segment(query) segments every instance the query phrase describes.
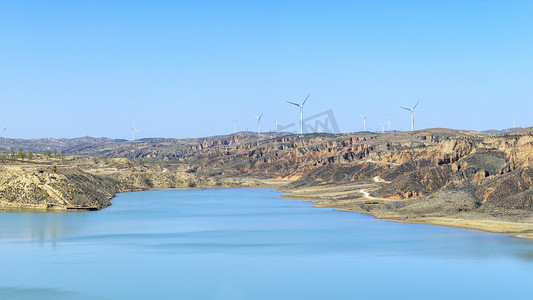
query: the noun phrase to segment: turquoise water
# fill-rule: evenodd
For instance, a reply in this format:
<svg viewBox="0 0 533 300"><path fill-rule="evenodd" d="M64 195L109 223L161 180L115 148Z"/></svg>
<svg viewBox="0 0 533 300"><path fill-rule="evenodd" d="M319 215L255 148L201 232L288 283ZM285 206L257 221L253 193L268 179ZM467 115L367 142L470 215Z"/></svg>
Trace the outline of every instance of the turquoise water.
<svg viewBox="0 0 533 300"><path fill-rule="evenodd" d="M99 212L7 213L0 214L0 299L297 299L533 299L533 241L517 239L497 234L435 226L394 223L355 213L339 212L326 208L316 208L310 203L294 200L273 198L279 194L267 189L218 189L214 190L167 190L119 194L113 201L113 206Z"/></svg>

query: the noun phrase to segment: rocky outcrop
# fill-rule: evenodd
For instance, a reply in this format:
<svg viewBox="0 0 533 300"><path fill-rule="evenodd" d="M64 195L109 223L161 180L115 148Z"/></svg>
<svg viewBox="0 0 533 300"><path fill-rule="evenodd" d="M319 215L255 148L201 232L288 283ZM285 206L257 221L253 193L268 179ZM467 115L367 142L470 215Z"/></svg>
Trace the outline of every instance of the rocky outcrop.
<svg viewBox="0 0 533 300"><path fill-rule="evenodd" d="M87 158L75 158L70 161L70 165L38 164L34 162L31 166L26 166L16 161L11 160L9 165L0 168L0 208L27 208L45 210L98 210L111 205L110 201L116 193L142 190L172 188L221 187L232 187L257 186L261 184L252 180L219 178L215 178L183 170L174 170L162 169L156 166L144 166L127 159Z"/></svg>
<svg viewBox="0 0 533 300"><path fill-rule="evenodd" d="M316 136L297 139L293 136L242 145L236 145L213 149L205 149L195 155L205 160L201 169L219 169L223 175L249 175L296 180L291 185L297 187L347 182L378 176L383 180L392 182L373 192L376 197L396 199L407 199L417 197L424 197L441 193L449 193L460 190L473 197L473 203L481 207L491 205L504 208L527 209L531 200L533 185L529 179L529 168L533 162L533 140L532 136L494 137L472 136L448 130L430 132L396 135L336 136Z"/></svg>
<svg viewBox="0 0 533 300"><path fill-rule="evenodd" d="M0 172L0 205L3 207L17 207L43 209L58 210L64 210L71 208L100 209L110 205L109 199L113 197L115 193L121 190L123 185L118 181L93 175L76 168L56 168L55 173L48 168L40 168L35 171L20 170L18 171L5 171Z"/></svg>
<svg viewBox="0 0 533 300"><path fill-rule="evenodd" d="M493 206L510 209L533 209L533 167L525 167L503 175L490 177L484 180L481 185L476 188L476 197L481 200L484 205Z"/></svg>
<svg viewBox="0 0 533 300"><path fill-rule="evenodd" d="M305 186L309 186L327 183L339 183L346 182L368 178L372 178L379 175L389 166L385 165L378 166L372 163L365 163L336 166L332 164L327 164L310 171L301 177L292 185L296 187Z"/></svg>
<svg viewBox="0 0 533 300"><path fill-rule="evenodd" d="M80 203L102 207L109 205L108 200L115 192L144 189L204 186L229 186L243 184L226 182L231 178L254 177L291 180L294 187L349 183L357 180L377 178L388 183L371 193L377 197L397 199L440 199L437 195L458 193L469 199L468 203L478 208L497 207L501 209L531 209L533 184L531 179L533 164L533 136L528 134L508 136L488 136L473 132L463 132L446 129L430 129L420 131L389 134L316 134L275 136L244 134L198 139L157 139L141 141L135 143L106 141L92 144L76 144L67 149L68 153L95 154L107 157L123 157L138 158L135 163L129 159L116 159L113 163L115 171L100 171L109 167L106 158L86 158L86 162L77 162L78 168L59 168L54 180L49 173L16 176L7 171L3 172L0 185L0 199L6 203L16 195L16 202L32 203L37 198L42 205L58 207ZM143 160L163 162L181 168L179 172L162 173L161 169L138 166Z"/></svg>

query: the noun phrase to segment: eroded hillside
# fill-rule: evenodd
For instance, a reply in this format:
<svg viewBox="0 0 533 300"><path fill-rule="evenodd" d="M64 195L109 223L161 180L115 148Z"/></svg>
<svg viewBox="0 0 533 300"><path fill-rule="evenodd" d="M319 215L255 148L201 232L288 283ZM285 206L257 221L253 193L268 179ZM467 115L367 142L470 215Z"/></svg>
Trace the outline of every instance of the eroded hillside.
<svg viewBox="0 0 533 300"><path fill-rule="evenodd" d="M15 158L4 155L0 160L0 208L26 208L46 210L98 210L111 205L110 200L119 192L124 192L154 189L176 188L256 186L261 184L253 180L214 178L198 174L182 167L167 168L158 164L148 164L123 158L75 157L67 157L55 158L39 155L35 155L32 159Z"/></svg>
<svg viewBox="0 0 533 300"><path fill-rule="evenodd" d="M398 134L330 135L320 134L300 136L294 135L266 139L240 144L219 144L192 149L180 158L201 162L198 171L225 176L250 176L293 181L286 190L300 187L347 183L379 177L384 182L389 182L370 192L374 197L395 200L418 198L422 201L428 197L458 191L471 203L467 210L494 208L531 210L532 206L533 184L531 179L533 164L533 137L529 134L506 136L491 136L445 129L435 129Z"/></svg>
<svg viewBox="0 0 533 300"><path fill-rule="evenodd" d="M68 153L101 156L97 157L61 156L54 161L40 155L40 161L19 159L17 163L4 161L1 173L0 196L3 206L33 206L62 209L79 206L102 208L109 205L109 200L116 192L163 188L198 187L257 186L257 181L251 184L250 178L290 182L283 191L313 190L314 194L299 193L301 197L328 199L332 201L328 205L350 210L369 212L379 216L392 218L409 217L462 215L480 213L496 218L513 215L522 217L533 210L533 137L530 129L523 129L513 135L493 135L444 129L431 129L412 132L375 134L371 133L331 135L327 134L281 135L277 136L245 134L186 140L156 139L134 142L115 142L101 139L96 143L78 143L67 149Z"/></svg>

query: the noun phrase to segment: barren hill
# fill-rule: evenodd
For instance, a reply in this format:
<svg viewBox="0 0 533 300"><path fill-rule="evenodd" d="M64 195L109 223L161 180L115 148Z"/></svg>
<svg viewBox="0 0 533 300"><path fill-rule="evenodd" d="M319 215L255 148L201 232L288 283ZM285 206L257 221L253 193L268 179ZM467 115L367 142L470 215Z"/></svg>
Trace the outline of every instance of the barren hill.
<svg viewBox="0 0 533 300"><path fill-rule="evenodd" d="M56 179L37 174L30 179L12 174L13 170L4 172L0 186L0 197L4 206L10 195L26 195L16 201L28 203L35 199L41 199L45 193L56 200L55 206L63 199L70 206L89 193L82 203L92 203L99 208L109 205L108 199L116 192L138 189L197 186L235 186L250 185L249 178L291 182L283 190L291 192L293 196L313 198L322 204L349 210L371 213L375 216L428 223L429 218L438 218L438 222L432 219L432 223L443 223L444 218L467 220L493 220L529 224L523 231L533 230L533 128L516 130L511 134L493 134L437 128L411 132L330 134L282 135L242 133L233 135L194 139L150 139L133 142L86 138L73 141L53 140L38 140L39 147L59 146L69 155L95 156L92 160L123 157L130 166L122 168L109 167L105 164L84 164L79 161L92 159L72 156L71 167L58 168ZM14 187L28 186L34 192L22 193Z"/></svg>

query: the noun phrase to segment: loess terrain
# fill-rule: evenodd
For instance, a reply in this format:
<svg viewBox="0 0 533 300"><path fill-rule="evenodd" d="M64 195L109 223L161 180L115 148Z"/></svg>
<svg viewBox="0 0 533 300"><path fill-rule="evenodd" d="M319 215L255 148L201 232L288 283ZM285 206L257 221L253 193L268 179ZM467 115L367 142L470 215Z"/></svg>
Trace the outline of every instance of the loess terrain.
<svg viewBox="0 0 533 300"><path fill-rule="evenodd" d="M521 233L525 238L533 233L533 129L524 129L504 134L493 134L445 129L429 129L420 131L396 133L312 134L301 135L280 134L276 136L247 133L198 139L152 139L134 142L85 138L74 141L61 140L61 144L48 140L33 150L58 149L69 156L57 158L38 155L33 160L16 158L14 153L4 155L0 172L0 202L3 207L27 207L47 209L100 209L110 205L109 199L117 192L164 188L261 186L270 181L290 197L312 199L318 204L344 210L368 213L378 217L407 222L415 222L481 229L490 231Z"/></svg>
<svg viewBox="0 0 533 300"><path fill-rule="evenodd" d="M5 155L0 160L0 208L4 209L15 208L24 208L46 210L98 210L111 205L110 199L114 197L116 193L154 189L181 188L208 188L262 186L261 182L256 180L215 178L202 175L184 167L172 165L167 168L159 164L150 164L123 158L77 157L69 156L61 158L55 158L38 155L32 159L25 159L15 158Z"/></svg>

